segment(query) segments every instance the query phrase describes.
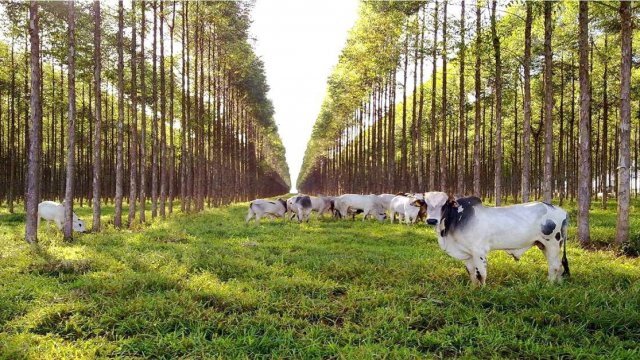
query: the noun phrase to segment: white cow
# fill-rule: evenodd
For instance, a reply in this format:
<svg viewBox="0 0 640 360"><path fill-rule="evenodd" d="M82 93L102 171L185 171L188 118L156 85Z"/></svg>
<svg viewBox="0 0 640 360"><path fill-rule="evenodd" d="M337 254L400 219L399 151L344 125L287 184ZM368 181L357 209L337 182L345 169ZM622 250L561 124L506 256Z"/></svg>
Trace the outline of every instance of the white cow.
<svg viewBox="0 0 640 360"><path fill-rule="evenodd" d="M347 216L349 214L355 212L362 211L364 215L363 221L370 215L374 215L380 221L384 221L386 218L386 213L380 198L376 195L345 194L336 198L335 203L335 207L341 217Z"/></svg>
<svg viewBox="0 0 640 360"><path fill-rule="evenodd" d="M535 245L543 251L548 263L548 280L553 281L560 281L563 276L569 276L569 266L566 254L567 228L568 216L565 210L550 204L539 202L534 202L503 207L484 207L478 197L454 199L442 192L430 192L425 194L428 215L427 223L435 226L440 247L451 256L464 261L472 283L484 285L487 277L487 254L493 250L504 250L518 260L530 248Z"/></svg>
<svg viewBox="0 0 640 360"><path fill-rule="evenodd" d="M393 198L397 196L396 194L381 194L377 196L380 198L381 203L385 210L386 211L391 211L391 202Z"/></svg>
<svg viewBox="0 0 640 360"><path fill-rule="evenodd" d="M287 210L292 212L290 220L295 216L297 216L299 222L305 221L309 221L310 214L312 210L312 206L311 197L307 195L298 195L290 198L286 201Z"/></svg>
<svg viewBox="0 0 640 360"><path fill-rule="evenodd" d="M311 203L311 210L317 212L319 218L326 212L332 213L334 206L334 202L333 198L329 197L320 196L320 197L313 196L309 196Z"/></svg>
<svg viewBox="0 0 640 360"><path fill-rule="evenodd" d="M412 196L399 195L394 197L391 202L390 219L392 224L395 220L396 213L398 214L399 222L405 221L406 224L415 223L420 218L426 216L426 203L423 199L419 199Z"/></svg>
<svg viewBox="0 0 640 360"><path fill-rule="evenodd" d="M278 217L284 217L287 210L287 206L284 200L280 198L276 200L260 199L253 200L249 205L249 210L245 222L247 223L253 218L255 218L255 222L259 223L261 218L266 215Z"/></svg>
<svg viewBox="0 0 640 360"><path fill-rule="evenodd" d="M62 230L65 222L64 215L64 205L53 201L42 201L38 206L38 228L40 223L40 219L43 219L47 221L53 221L60 230ZM85 232L86 228L84 222L78 218L78 217L74 212L72 215L73 226L73 230L77 232Z"/></svg>

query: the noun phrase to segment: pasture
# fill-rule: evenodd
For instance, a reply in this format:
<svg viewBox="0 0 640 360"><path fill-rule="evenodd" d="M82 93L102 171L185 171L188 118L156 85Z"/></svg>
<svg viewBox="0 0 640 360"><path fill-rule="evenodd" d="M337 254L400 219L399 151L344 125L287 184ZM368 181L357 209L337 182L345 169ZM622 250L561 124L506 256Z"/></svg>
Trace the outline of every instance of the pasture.
<svg viewBox="0 0 640 360"><path fill-rule="evenodd" d="M611 250L581 250L575 242L575 207L568 205L572 217L568 252L572 277L559 286L546 283L546 262L540 251L532 248L518 263L504 253L490 253L487 287L472 288L462 262L456 261L439 249L432 227L358 221L312 220L308 224L264 219L261 225L245 225L246 204L238 204L187 216L178 214L135 231L116 231L109 223L101 234L77 234L74 243L65 243L53 224L40 227L40 250L32 249L24 240L24 214L9 215L5 207L0 210L0 359L125 357L132 358L234 358L238 357L313 358L433 357L528 358L585 357L640 358L640 259L622 256ZM603 244L615 236L615 206L612 202L607 212L594 207L591 219L594 242ZM632 213L632 238L639 239L640 220ZM90 208L75 208L80 217L90 222ZM104 207L104 223L111 218L113 207Z"/></svg>

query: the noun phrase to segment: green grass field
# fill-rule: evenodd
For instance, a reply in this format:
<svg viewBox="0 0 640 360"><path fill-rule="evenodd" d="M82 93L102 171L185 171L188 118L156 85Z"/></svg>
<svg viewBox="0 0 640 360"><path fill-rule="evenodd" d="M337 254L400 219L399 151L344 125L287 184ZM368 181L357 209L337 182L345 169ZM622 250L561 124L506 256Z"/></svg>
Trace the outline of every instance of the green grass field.
<svg viewBox="0 0 640 360"><path fill-rule="evenodd" d="M24 214L11 215L0 208L0 358L21 359L126 357L131 358L244 358L248 357L303 358L407 358L411 357L522 358L640 358L640 259L621 256L610 250L586 251L576 247L574 220L568 252L573 277L558 286L546 282L546 263L540 251L532 248L519 263L503 253L491 253L487 287L471 288L463 263L451 258L439 249L433 229L422 225L413 227L357 221L312 220L309 224L265 220L261 225L245 225L246 203L188 216L176 214L136 232L114 230L108 225L103 233L78 235L73 243L67 245L54 225L40 227L41 251L32 250L23 240ZM596 242L610 242L615 231L615 206L604 212L593 207L593 232ZM636 238L640 230L640 217L634 209L632 231ZM86 207L77 211L82 218L90 221L90 210ZM105 222L113 209L106 208Z"/></svg>

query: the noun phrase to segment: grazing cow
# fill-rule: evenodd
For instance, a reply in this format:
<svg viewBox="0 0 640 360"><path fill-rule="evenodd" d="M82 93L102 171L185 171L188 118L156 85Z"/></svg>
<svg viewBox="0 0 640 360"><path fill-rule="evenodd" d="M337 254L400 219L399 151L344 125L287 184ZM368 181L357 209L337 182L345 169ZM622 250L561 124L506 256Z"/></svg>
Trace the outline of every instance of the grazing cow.
<svg viewBox="0 0 640 360"><path fill-rule="evenodd" d="M385 210L378 196L376 195L345 194L336 198L335 203L335 207L338 212L340 217L344 217L355 212L362 211L364 215L363 221L370 215L374 215L380 221L384 221L386 218Z"/></svg>
<svg viewBox="0 0 640 360"><path fill-rule="evenodd" d="M381 203L385 210L386 211L391 211L391 202L393 198L397 196L398 195L390 194L381 194L377 196L380 198Z"/></svg>
<svg viewBox="0 0 640 360"><path fill-rule="evenodd" d="M422 219L427 213L427 206L424 199L418 199L412 196L399 195L394 197L391 202L390 219L392 224L395 220L395 215L398 214L399 218L399 222L405 221L406 224L415 223L418 219Z"/></svg>
<svg viewBox="0 0 640 360"><path fill-rule="evenodd" d="M292 197L287 200L287 210L292 212L290 220L295 216L297 216L299 222L305 221L309 222L309 217L312 210L312 204L310 196L304 195L298 195Z"/></svg>
<svg viewBox="0 0 640 360"><path fill-rule="evenodd" d="M313 196L309 196L311 203L311 207L312 211L318 212L318 217L320 217L326 212L333 213L334 207L334 202L333 198L329 197L320 196L320 197Z"/></svg>
<svg viewBox="0 0 640 360"><path fill-rule="evenodd" d="M286 202L282 199L278 198L277 200L258 199L251 201L249 205L249 210L245 222L248 223L251 219L255 217L255 222L259 223L261 218L266 215L278 217L284 217L287 210L287 206Z"/></svg>
<svg viewBox="0 0 640 360"><path fill-rule="evenodd" d="M65 221L64 216L64 205L53 201L42 201L38 206L38 228L39 226L41 218L47 221L53 221L60 230L63 230L63 225ZM78 216L73 212L72 217L73 224L72 226L74 231L79 232L85 232L86 228L84 222L78 218Z"/></svg>
<svg viewBox="0 0 640 360"><path fill-rule="evenodd" d="M428 214L427 223L435 226L440 247L451 256L464 261L472 283L484 285L487 277L487 254L493 250L504 250L518 260L530 248L535 245L543 251L548 263L548 280L553 281L561 281L561 276L569 276L569 266L566 254L567 228L568 216L566 211L548 203L534 202L503 207L484 207L478 197L471 197L455 199L442 192L430 192L425 194Z"/></svg>

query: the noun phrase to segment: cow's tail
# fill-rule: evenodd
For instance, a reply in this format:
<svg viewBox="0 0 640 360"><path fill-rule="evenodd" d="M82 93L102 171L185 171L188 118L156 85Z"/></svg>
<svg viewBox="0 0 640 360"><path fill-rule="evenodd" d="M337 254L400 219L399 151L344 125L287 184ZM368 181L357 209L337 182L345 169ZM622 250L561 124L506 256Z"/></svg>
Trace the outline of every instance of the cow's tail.
<svg viewBox="0 0 640 360"><path fill-rule="evenodd" d="M563 271L564 269L562 276L565 277L569 277L570 275L569 263L568 262L566 250L568 239L567 230L568 224L568 220L569 218L567 213L562 225L561 230L563 241L563 255L561 263L562 261Z"/></svg>

